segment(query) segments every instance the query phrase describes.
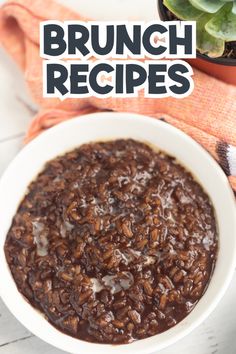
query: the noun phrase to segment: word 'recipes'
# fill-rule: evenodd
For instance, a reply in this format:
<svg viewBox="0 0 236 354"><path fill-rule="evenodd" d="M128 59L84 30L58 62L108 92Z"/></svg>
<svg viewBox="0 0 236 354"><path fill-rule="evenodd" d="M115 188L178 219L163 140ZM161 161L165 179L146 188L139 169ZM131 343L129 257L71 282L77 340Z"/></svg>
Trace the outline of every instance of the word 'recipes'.
<svg viewBox="0 0 236 354"><path fill-rule="evenodd" d="M55 21L41 22L40 41L40 54L44 61L43 65L44 79L44 97L59 97L63 99L69 97L86 97L93 96L98 97L125 96L130 97L137 96L140 90L144 89L145 97L187 97L192 91L194 86L192 78L193 72L189 64L177 58L194 58L196 54L196 30L195 23L186 21L156 22L143 23L137 22L122 23L118 22L92 22L70 21L63 22ZM170 60L160 60L165 58Z"/></svg>

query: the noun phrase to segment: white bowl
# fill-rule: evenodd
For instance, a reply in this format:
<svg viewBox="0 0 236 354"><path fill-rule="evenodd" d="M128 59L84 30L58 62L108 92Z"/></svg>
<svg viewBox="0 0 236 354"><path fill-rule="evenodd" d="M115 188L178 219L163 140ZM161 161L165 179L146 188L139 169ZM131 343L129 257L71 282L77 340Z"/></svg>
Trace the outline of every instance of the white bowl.
<svg viewBox="0 0 236 354"><path fill-rule="evenodd" d="M211 156L199 145L189 137L169 124L148 117L132 114L100 113L77 118L61 124L47 131L24 148L13 161L3 176L0 181L0 267L1 271L0 294L4 302L19 321L34 334L49 343L67 352L73 353L100 354L150 354L170 345L182 338L203 321L213 310L225 292L232 277L236 261L236 212L234 196L227 179L221 169ZM164 333L126 345L108 345L88 343L63 334L48 323L41 314L28 304L18 291L9 270L4 253L4 244L6 236L17 208L23 197L29 184L43 168L45 162L82 144L88 142L118 138L132 138L150 143L174 156L190 170L207 192L213 203L218 221L220 244L215 270L207 290L195 308L183 321Z"/></svg>

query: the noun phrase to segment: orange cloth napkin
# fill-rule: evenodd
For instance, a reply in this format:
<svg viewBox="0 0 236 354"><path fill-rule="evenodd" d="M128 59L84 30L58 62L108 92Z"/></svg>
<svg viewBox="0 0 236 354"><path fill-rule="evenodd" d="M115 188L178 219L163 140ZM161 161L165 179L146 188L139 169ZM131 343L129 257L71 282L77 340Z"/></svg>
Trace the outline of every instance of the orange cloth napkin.
<svg viewBox="0 0 236 354"><path fill-rule="evenodd" d="M67 99L63 101L56 99L42 97L42 60L39 55L39 22L45 20L84 20L80 15L59 4L54 0L9 0L0 8L0 37L1 43L18 64L23 71L33 99L41 108L39 112L30 125L26 138L27 142L44 130L60 122L82 114L102 110L123 111L140 113L163 119L187 133L205 147L218 161L229 177L232 187L236 192L236 87L221 82L199 71L195 70L194 80L195 84L194 92L189 97L182 99L167 98L159 99L145 98L141 92L139 98L118 98L100 99L96 98L76 99Z"/></svg>

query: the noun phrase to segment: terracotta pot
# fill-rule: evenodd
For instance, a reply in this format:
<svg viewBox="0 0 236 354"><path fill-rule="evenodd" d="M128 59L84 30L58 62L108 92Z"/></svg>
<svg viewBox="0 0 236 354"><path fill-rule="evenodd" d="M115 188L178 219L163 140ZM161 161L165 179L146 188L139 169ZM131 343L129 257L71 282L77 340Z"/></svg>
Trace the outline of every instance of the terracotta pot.
<svg viewBox="0 0 236 354"><path fill-rule="evenodd" d="M231 84L236 85L236 59L224 58L211 58L203 54L197 53L197 59L192 59L188 60L192 66L196 67L204 72L221 80ZM167 14L167 9L163 4L163 0L157 0L158 4L158 8L160 19L164 21L169 21L169 18Z"/></svg>

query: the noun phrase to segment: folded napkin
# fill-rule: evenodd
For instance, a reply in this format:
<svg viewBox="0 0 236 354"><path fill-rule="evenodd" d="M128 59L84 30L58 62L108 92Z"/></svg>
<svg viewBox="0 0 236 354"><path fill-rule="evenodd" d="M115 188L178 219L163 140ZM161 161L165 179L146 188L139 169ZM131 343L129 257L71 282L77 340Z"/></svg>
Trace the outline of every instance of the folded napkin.
<svg viewBox="0 0 236 354"><path fill-rule="evenodd" d="M191 96L183 99L167 98L159 99L145 98L142 91L138 98L119 98L99 99L94 97L83 99L67 99L62 102L58 99L42 97L42 60L39 55L39 22L45 20L85 20L83 17L53 0L9 0L0 8L0 37L1 43L18 64L23 71L33 99L40 106L40 111L30 125L26 138L26 143L43 131L62 121L87 113L108 110L122 112L134 112L148 115L164 120L182 130L191 136L209 151L220 164L229 178L232 186L236 192L236 87L226 84L199 71L194 70L195 89Z"/></svg>

